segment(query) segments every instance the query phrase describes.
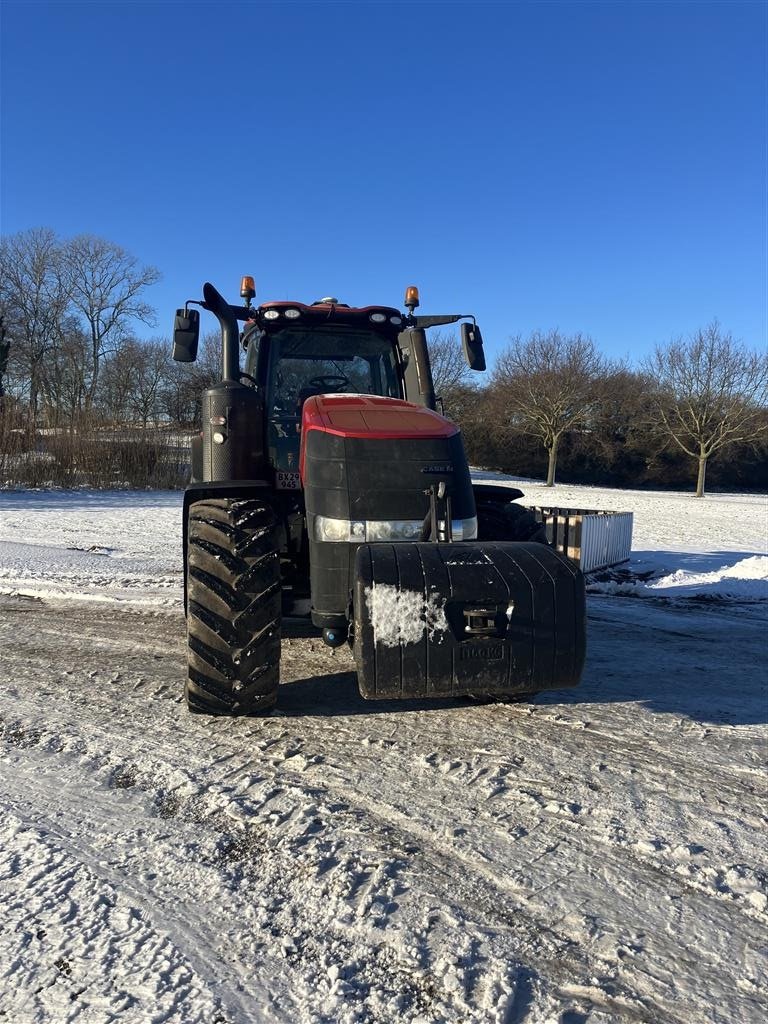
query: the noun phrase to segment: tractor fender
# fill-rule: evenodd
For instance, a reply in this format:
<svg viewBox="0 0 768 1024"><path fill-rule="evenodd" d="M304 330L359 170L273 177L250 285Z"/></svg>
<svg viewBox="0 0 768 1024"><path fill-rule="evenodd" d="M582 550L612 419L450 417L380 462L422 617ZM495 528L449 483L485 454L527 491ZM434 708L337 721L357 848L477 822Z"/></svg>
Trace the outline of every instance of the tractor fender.
<svg viewBox="0 0 768 1024"><path fill-rule="evenodd" d="M480 501L499 502L504 504L524 497L524 492L515 487L507 487L502 485L482 482L477 484L473 481L472 486L476 502Z"/></svg>

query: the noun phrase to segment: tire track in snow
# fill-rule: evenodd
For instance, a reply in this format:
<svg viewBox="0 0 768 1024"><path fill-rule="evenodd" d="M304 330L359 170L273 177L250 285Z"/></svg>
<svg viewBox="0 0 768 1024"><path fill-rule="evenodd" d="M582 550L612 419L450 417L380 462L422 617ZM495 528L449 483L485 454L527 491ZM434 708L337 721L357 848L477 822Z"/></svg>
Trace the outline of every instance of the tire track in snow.
<svg viewBox="0 0 768 1024"><path fill-rule="evenodd" d="M399 845L416 840L418 853L414 860L429 880L432 889L441 888L443 901L456 902L457 892L464 897L462 901L475 908L481 905L485 916L478 922L486 928L490 923L501 924L515 937L514 948L528 957L528 961L557 967L557 972L549 978L554 984L561 975L566 989L575 974L583 974L586 981L595 964L581 964L581 971L575 971L574 956L562 953L568 944L560 937L550 934L544 925L535 926L535 948L531 948L531 935L520 927L519 908L506 905L508 895L499 890L499 879L492 873L478 876L478 867L468 858L462 858L457 850L436 844L422 831L417 831L408 820L401 822L400 836L389 835L379 845L399 840ZM676 1016L666 1014L658 1008L645 1011L625 995L623 1001L618 997L622 987L615 982L612 986L615 993L609 998L604 992L598 1003L621 1014L624 1020L677 1020ZM198 809L194 816L196 821L210 824L211 818L220 813L215 802L207 813ZM455 882L456 860L465 860L461 884ZM391 822L394 816L391 807L379 808L379 818ZM597 989L593 985L591 1001L595 1002ZM366 807L367 817L371 817L371 807ZM247 839L240 844L248 851ZM141 779L134 779L134 785L141 785ZM586 992L589 986L581 986L580 991ZM473 922L465 917L464 926ZM190 797L186 803L194 803L194 797ZM176 813L184 814L181 805ZM333 796L338 796L339 791L337 786ZM250 852L257 852L252 843ZM339 809L336 805L333 813L338 814ZM366 831L371 832L370 822ZM600 966L605 970L607 963Z"/></svg>
<svg viewBox="0 0 768 1024"><path fill-rule="evenodd" d="M17 750L36 748L57 761L74 759L79 767L94 775L93 782L96 788L103 786L105 778L114 778L121 790L142 782L134 766L121 767L119 757L110 756L110 744L114 737L115 729L120 735L130 716L130 710L115 705L99 709L101 715L106 715L113 728L112 734L90 723L86 736L77 736L78 719L71 720L71 707L59 706L48 713L51 726L40 729L36 727L26 728L19 722L14 722L6 732L6 737ZM367 954L358 937L354 954L355 961L367 960L363 973L369 972L380 981L389 978L389 988L393 990L407 989L409 985L409 972L395 963L385 972L376 962L382 960L379 947ZM220 809L211 809L210 813L195 813L195 821L204 823L216 815L222 816ZM220 788L226 792L228 776L240 773L240 765L230 765ZM273 761L278 766L291 759L292 751L286 748ZM156 762L151 764L151 777L157 779L163 779L162 766ZM41 716L33 714L34 721L42 721L45 710L45 695L38 695ZM143 756L140 750L133 750L133 761L143 761ZM150 749L156 746L161 737L155 736L147 743ZM178 766L172 768L173 783L178 783ZM183 811L183 803L177 800L174 816ZM59 778L61 765L57 764L53 774ZM379 1010L377 1019L390 1019ZM338 806L333 806L334 817L338 817ZM227 754L227 761L236 759L234 754ZM163 793L162 797L165 801L170 794ZM402 1019L399 1012L393 1019ZM231 723L220 723L228 728ZM365 833L370 833L370 828L366 826ZM387 838L383 845L388 846Z"/></svg>
<svg viewBox="0 0 768 1024"><path fill-rule="evenodd" d="M373 842L376 851L402 847L410 888L414 888L416 872L424 875L432 899L455 919L454 928L501 926L505 932L504 947L511 945L517 955L550 968L565 982L575 976L588 980L594 967L575 947L571 949L555 934L521 914L521 908L508 906L508 895L499 888L499 880L491 873L482 873L468 858L459 881L456 875L457 852L433 842L425 831L414 828L407 820L398 820L391 808L382 806L374 816L372 807L338 806L339 795L351 800L355 795L336 786L331 793L313 790L314 810L321 795L329 803L326 818L346 817L351 825L359 829L367 847ZM349 905L352 920L369 914L379 900L380 884L398 876L396 862L384 852L364 854L354 849L339 859L329 873L331 884ZM193 956L188 949L191 934L196 951L214 943L215 930L201 937L195 935L196 922L187 918L178 945L197 967L197 973L211 978L210 967L197 951ZM613 995L603 997L607 1005L621 1011L627 1020L650 1021L661 1019L655 1010L648 1013L617 984ZM126 880L125 872L106 874L111 884L117 889L122 884L133 905L139 906L151 917L148 896ZM185 817L223 832L220 807L214 798L207 810L196 806L194 814ZM68 837L60 844L91 869L105 875L103 862L95 859L88 849ZM407 970L395 963L390 970L389 986L392 990L414 987L414 969ZM355 950L349 950L356 962L368 960L363 973L381 956L381 947L365 952L360 934L355 934ZM238 861L243 854L258 856L261 844L251 840L247 827L237 841ZM350 879L349 862L357 863L367 858L375 869L365 877L359 873L352 873L352 886L344 893ZM445 992L449 1007L453 1002L460 1013L472 1011L459 992ZM501 949L494 959L486 954L492 977L498 974L506 956ZM303 929L299 919L291 932L303 935L304 944L313 944L305 920ZM282 772L283 785L305 781L289 772ZM142 785L142 792L151 796L151 782L134 777L134 785ZM195 794L177 808L175 816L183 817L187 804L195 805L196 798ZM32 803L39 802L39 785L34 784L26 795ZM433 997L437 981L427 979L424 999ZM68 817L76 819L80 804L76 802L69 810ZM293 815L287 814L275 826L284 827ZM61 774L61 766L56 764L51 773L58 779ZM428 1003L418 1004L419 1012L429 1012ZM224 1003L231 1002L232 982L224 990L231 998ZM99 763L99 757L91 752L90 763ZM253 820L254 814L242 809L245 818ZM94 793L104 784L96 777ZM157 777L159 765L153 765L152 777ZM288 953L297 954L293 940ZM461 977L459 987L466 986L466 977ZM423 953L418 953L417 962L425 960ZM166 896L163 901L166 907L172 897ZM274 879L268 887L274 889ZM396 894L391 891L388 901Z"/></svg>
<svg viewBox="0 0 768 1024"><path fill-rule="evenodd" d="M145 1022L154 1011L153 1004L173 997L166 1019L208 1022L213 1018L227 1024L230 1012L238 1013L238 1020L248 1020L256 1006L262 1020L282 1019L271 1014L257 987L248 986L242 973L232 970L221 948L238 908L207 903L213 872L197 858L196 841L169 835L159 799L156 807L147 807L146 791L137 790L134 772L119 773L105 749L91 749L82 736L74 736L68 750L57 746L57 733L46 743L45 733L13 742L13 788L2 786L0 799L7 812L24 822L24 829L37 833L40 846L50 849L72 874L89 876L90 887L80 909L96 944L112 946L114 939L109 919L92 921L88 912L88 898L101 905L105 889L110 893L109 903L136 917L143 939L128 951L132 973L141 968L149 979L159 972L157 991L136 1012L135 1020ZM185 965L192 978L182 987L163 969L166 960ZM31 896L24 888L19 906L28 914ZM43 915L51 911L50 901L43 900L38 912ZM118 959L110 955L102 965L108 972ZM64 935L64 947L73 946L71 935ZM164 884L170 865L173 884ZM23 858L31 844L26 844L18 854ZM187 907L206 907L200 915ZM196 1006L205 994L203 1010ZM225 886L217 894L228 895ZM212 981L215 997L209 992Z"/></svg>
<svg viewBox="0 0 768 1024"><path fill-rule="evenodd" d="M355 964L355 986L399 993L399 1011L427 1011L433 994L415 966L382 955L382 944L366 945L364 934L347 937L312 898L311 850L296 860L296 844L288 844L283 830L270 839L263 823L239 828L214 799L198 801L195 793L161 821L171 836L159 834L146 813L147 798L156 804L150 785L106 790L100 777L69 779L59 757L43 771L38 757L27 772L15 771L16 793L2 795L5 806L35 818L46 791L40 780L48 775L53 785L63 776L71 790L92 785L67 803L56 802L57 814L73 824L74 831L57 829L57 822L46 818L42 835L66 863L68 872L87 871L96 881L90 889L107 887L130 911L140 914L146 944L168 946L163 933L170 934L175 958L193 964L197 991L216 979L214 986L223 1020L235 1012L238 1021L286 1019L273 1014L261 994L265 979L278 979L282 1012L292 1020L306 1020L309 1001L322 988L316 964L327 959L326 976L338 957ZM119 837L116 859L102 843L95 846L82 836L96 835L110 816L109 802L120 798L122 816L132 827ZM191 1012L182 992L177 992L181 1021L211 1019L205 1013ZM282 826L303 816L302 793L296 806L281 814ZM170 884L164 884L163 869L175 852L178 860ZM397 1021L402 1015L383 1012L376 1019ZM186 911L190 902L205 908L200 914ZM283 961L264 949L282 949ZM249 904L242 904L243 890L249 894ZM329 998L336 978L326 984ZM287 787L281 795L296 800ZM410 1007L401 994L410 991ZM38 915L44 917L48 907L41 906ZM126 813L126 799L134 807ZM147 969L158 966L155 957ZM108 945L114 940L107 928ZM366 1013L354 1019L369 1020ZM40 752L27 748L26 755ZM228 963L234 954L235 968Z"/></svg>
<svg viewBox="0 0 768 1024"><path fill-rule="evenodd" d="M536 801L536 796L557 797L579 781L579 761L591 751L621 765L621 735L603 728L601 707L588 709L601 726L599 733L577 726L552 733L549 704L527 710L500 706L427 712L359 714L356 705L333 707L333 718L320 717L329 702L320 687L320 713L299 720L285 715L261 721L203 723L185 717L174 696L181 673L174 655L142 667L141 660L124 676L130 691L88 678L93 664L103 671L113 639L100 638L107 622L90 621L85 638L77 616L65 615L75 628L67 635L50 627L31 666L27 658L36 641L19 645L18 668L42 678L51 693L50 660L62 655L85 660L57 707L43 693L22 687L17 715L21 733L46 725L36 744L53 743L51 731L62 737L88 716L80 755L95 771L114 771L109 745L123 735L131 741L133 758L157 774L161 799L174 798L183 777L190 788L216 797L211 807L235 808L243 820L258 814L236 787L243 777L255 778L251 787L290 785L299 796L317 802L331 833L333 822L348 848L335 851L323 872L346 913L356 915L357 907L388 884L387 850L393 843L415 847L395 874L411 887L402 901L410 908L432 900L435 922L428 934L413 939L422 962L436 949L455 950L455 932L469 929L487 961L486 989L501 992L497 1006L484 1009L488 1021L514 1008L513 1019L532 1019L547 1006L598 1013L601 1004L626 988L635 1002L614 1004L615 1019L679 1020L675 1002L646 1011L636 996L653 998L653 980L673 991L679 979L669 976L669 956L649 959L647 950L624 950L620 982L605 976L602 987L590 984L580 963L598 972L616 963L616 944L601 947L604 936L584 934L585 921L558 923L561 901L549 899L567 871L569 855L601 865L604 889L614 886L620 895L638 876L651 894L668 890L671 878L660 876L654 865L634 867L630 854L595 855L591 819L575 820ZM509 764L517 777L521 766L501 753L517 744L537 773L524 781L534 794L529 805L519 803L523 791L498 778L507 788L490 797L481 791L491 763ZM426 964L417 962L413 970L439 976L439 985L458 994L448 1005L460 1014L460 1001L483 989L483 980L474 981L471 966L455 965L445 973L436 952ZM722 993L721 1009L706 1006L706 992L694 996L704 1020L746 1020L747 1006L760 994L747 975L739 979L726 975L725 986L741 982L746 1003L741 1008L730 990ZM532 836L526 855L541 874L544 889L508 880L502 869L524 850L527 837L513 834L527 813ZM127 624L145 626L138 649L170 650L177 625L171 618L129 618ZM687 921L688 934L696 934L689 921L699 916L714 931L728 932L734 921L700 902L695 893L689 906L671 906L669 920ZM513 990L502 960L519 947L525 966L515 977L533 969L532 1001L525 997L522 983ZM296 675L335 662L304 643L286 646L301 660L292 663ZM498 905L507 903L524 923L511 942L509 925L498 919ZM592 887L570 902L590 912L596 878L585 870L581 879ZM702 975L701 956L679 952L685 975ZM703 979L716 996L710 976L728 964L714 948ZM461 760L472 741L494 749L470 763ZM442 835L446 805L463 837ZM554 968L549 963L538 931L551 929ZM661 745L644 753L662 780ZM682 759L671 765L670 776L684 779L692 764ZM399 786L377 793L377 782L397 777ZM158 750L172 751L176 759L153 765ZM634 740L629 758L641 762L643 742ZM441 924L441 907L447 907L459 925ZM309 837L310 855L321 852L320 841ZM382 918L388 929L399 916L395 910ZM739 925L735 932L750 944L753 938ZM365 892L368 879L377 876L380 884ZM746 795L738 779L734 784L743 801ZM373 843L375 856L366 851L365 839ZM116 657L128 657L132 641ZM540 745L538 762L530 751ZM212 763L204 763L206 744ZM564 772L563 755L572 762Z"/></svg>
<svg viewBox="0 0 768 1024"><path fill-rule="evenodd" d="M125 877L108 877L100 863L55 831L50 820L41 821L38 808L24 807L3 793L4 810L1 839L4 848L15 852L7 863L0 862L0 891L3 895L4 930L12 937L4 952L11 957L3 969L6 991L0 1016L15 1022L38 1020L73 1020L99 1013L104 1020L144 1021L152 1014L158 1019L175 1019L204 1024L212 1020L224 1021L219 1000L214 998L175 939L168 936L168 920L158 929L151 911ZM120 969L123 963L130 963L130 971Z"/></svg>
<svg viewBox="0 0 768 1024"><path fill-rule="evenodd" d="M433 890L436 877L441 876L444 880L444 900L449 904L456 901L456 894L459 890L473 905L470 915L458 910L458 917L462 922L462 929L470 923L475 910L474 905L478 900L482 903L486 914L490 914L490 921L503 924L509 932L514 918L509 911L499 910L503 902L497 889L492 889L481 899L481 879L471 878L457 887L453 880L455 857L451 854L446 858L445 851L441 849L436 855L433 850L428 861L422 851L420 859L429 881L428 888ZM292 778L290 772L283 767L297 755L290 745L277 756L273 756L274 766L283 768L282 776L284 783L290 781L307 786L307 780L303 773ZM362 812L358 808L351 812L353 820L360 823L366 838L372 837L376 823L371 821L371 807ZM104 760L103 754L92 751L86 753L79 744L75 742L81 761L85 756L91 765L102 765L103 772L110 770ZM385 832L377 838L377 847L385 849L397 844L398 838L388 824ZM514 949L530 947L529 936L518 926ZM338 818L341 809L338 804L338 790L334 790L332 808L333 818ZM163 777L156 763L151 770L152 778ZM406 841L400 836L400 845L413 843L414 836L408 832ZM556 958L562 955L557 952L555 943L550 942L551 957ZM237 765L229 765L228 774L238 773ZM196 820L205 822L208 815L197 813ZM536 947L540 945L538 926L535 932ZM44 737L35 738L35 746L44 741ZM482 919L483 926L487 926L489 919ZM345 791L344 796L349 798L354 795ZM312 795L316 797L319 790L315 789ZM230 759L235 760L236 755L232 754ZM134 777L135 784L141 781ZM339 868L342 874L344 865ZM586 966L580 973L587 970Z"/></svg>

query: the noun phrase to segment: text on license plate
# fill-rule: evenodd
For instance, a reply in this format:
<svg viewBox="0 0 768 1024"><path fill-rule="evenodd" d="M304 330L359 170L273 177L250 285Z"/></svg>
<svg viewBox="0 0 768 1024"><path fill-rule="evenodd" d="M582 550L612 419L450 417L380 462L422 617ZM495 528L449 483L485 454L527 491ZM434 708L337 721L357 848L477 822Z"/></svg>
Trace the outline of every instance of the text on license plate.
<svg viewBox="0 0 768 1024"><path fill-rule="evenodd" d="M276 489L281 490L301 490L300 473L297 471L277 470L276 477Z"/></svg>

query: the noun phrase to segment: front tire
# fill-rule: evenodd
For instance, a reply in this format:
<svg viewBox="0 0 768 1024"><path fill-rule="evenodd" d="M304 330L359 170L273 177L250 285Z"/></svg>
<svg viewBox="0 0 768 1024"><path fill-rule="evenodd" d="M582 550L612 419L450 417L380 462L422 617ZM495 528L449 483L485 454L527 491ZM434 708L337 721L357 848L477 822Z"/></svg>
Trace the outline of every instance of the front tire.
<svg viewBox="0 0 768 1024"><path fill-rule="evenodd" d="M249 499L206 499L189 505L187 563L188 585L187 629L188 633L188 677L185 687L186 702L191 712L222 715L261 714L276 704L279 677L281 606L281 581L274 511L263 501Z"/></svg>
<svg viewBox="0 0 768 1024"><path fill-rule="evenodd" d="M513 502L478 502L477 507L478 529L478 541L527 541L548 544L546 530L543 524L537 521L530 510Z"/></svg>

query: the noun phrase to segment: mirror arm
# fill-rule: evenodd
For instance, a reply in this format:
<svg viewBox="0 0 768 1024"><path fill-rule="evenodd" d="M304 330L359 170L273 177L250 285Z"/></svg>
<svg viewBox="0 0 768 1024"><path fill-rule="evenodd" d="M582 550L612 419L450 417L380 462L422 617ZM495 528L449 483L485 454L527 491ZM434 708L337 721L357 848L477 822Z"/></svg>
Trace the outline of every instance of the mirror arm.
<svg viewBox="0 0 768 1024"><path fill-rule="evenodd" d="M474 314L443 314L445 315L423 316L409 316L406 320L407 325L423 328L452 324L465 319L471 319L476 326L476 320Z"/></svg>

